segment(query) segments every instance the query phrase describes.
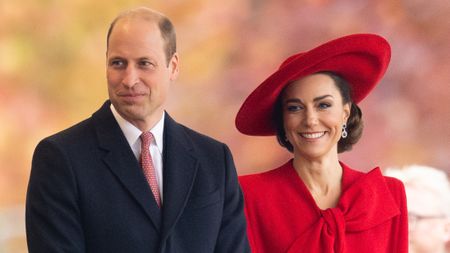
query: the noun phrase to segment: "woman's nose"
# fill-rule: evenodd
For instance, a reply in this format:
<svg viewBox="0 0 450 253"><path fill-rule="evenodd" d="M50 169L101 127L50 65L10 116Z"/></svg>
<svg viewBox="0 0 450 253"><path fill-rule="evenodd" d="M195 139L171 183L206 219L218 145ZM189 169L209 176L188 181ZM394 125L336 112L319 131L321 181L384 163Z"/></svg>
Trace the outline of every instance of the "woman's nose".
<svg viewBox="0 0 450 253"><path fill-rule="evenodd" d="M317 114L314 110L308 109L305 110L305 115L304 122L306 126L313 126L317 124L318 122Z"/></svg>

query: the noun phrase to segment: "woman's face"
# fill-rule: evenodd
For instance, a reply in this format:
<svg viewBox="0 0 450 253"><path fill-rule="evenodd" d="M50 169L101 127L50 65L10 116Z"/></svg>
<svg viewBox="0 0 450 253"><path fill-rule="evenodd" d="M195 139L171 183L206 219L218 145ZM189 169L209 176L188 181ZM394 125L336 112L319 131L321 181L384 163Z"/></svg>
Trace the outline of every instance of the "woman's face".
<svg viewBox="0 0 450 253"><path fill-rule="evenodd" d="M292 145L294 150L294 154L307 159L320 159L330 155L337 155L337 143L341 137L342 127L347 120L350 114L350 104L343 105L342 97L332 78L325 74L312 74L296 81L287 86L282 95L282 105L283 123L287 139Z"/></svg>

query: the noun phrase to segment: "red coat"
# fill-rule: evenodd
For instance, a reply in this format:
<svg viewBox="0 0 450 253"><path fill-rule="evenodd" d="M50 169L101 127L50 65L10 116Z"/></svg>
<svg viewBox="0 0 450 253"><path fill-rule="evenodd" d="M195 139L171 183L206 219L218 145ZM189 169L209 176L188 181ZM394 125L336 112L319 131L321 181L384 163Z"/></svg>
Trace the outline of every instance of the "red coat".
<svg viewBox="0 0 450 253"><path fill-rule="evenodd" d="M310 253L354 253L408 253L408 233L406 199L403 184L398 180L383 176L378 168L374 169L366 174L351 169L343 163L342 193L337 207L321 210L316 204L312 196L295 170L291 160L279 168L259 174L241 176L240 181L244 195L249 239L254 253L297 253L301 252Z"/></svg>

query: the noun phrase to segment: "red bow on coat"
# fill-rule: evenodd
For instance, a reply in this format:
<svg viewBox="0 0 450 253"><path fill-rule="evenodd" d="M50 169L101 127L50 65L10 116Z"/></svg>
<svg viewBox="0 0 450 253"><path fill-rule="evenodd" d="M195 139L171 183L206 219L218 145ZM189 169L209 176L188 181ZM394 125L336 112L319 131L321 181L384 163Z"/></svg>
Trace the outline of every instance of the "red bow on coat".
<svg viewBox="0 0 450 253"><path fill-rule="evenodd" d="M385 183L382 175L380 169L375 169L361 177L361 178L344 190L337 207L319 211L321 212L320 218L312 226L299 236L297 240L290 246L288 253L309 252L328 252L341 253L345 252L345 234L348 233L364 231L374 227L400 214L400 211L397 205Z"/></svg>

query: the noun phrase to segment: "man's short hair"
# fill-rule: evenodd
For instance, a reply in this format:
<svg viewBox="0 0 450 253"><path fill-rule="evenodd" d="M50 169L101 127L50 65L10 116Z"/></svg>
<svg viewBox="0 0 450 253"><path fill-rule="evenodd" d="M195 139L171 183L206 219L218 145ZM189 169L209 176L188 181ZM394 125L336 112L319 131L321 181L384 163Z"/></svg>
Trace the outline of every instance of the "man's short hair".
<svg viewBox="0 0 450 253"><path fill-rule="evenodd" d="M176 51L176 35L174 27L172 23L168 17L163 14L149 8L145 7L139 7L134 9L128 10L121 13L112 21L108 30L107 37L107 49L109 46L109 39L113 29L115 25L119 20L126 19L134 19L138 18L143 19L147 21L153 22L157 24L161 33L164 43L164 47L166 58L166 63L169 64L170 60Z"/></svg>

